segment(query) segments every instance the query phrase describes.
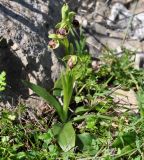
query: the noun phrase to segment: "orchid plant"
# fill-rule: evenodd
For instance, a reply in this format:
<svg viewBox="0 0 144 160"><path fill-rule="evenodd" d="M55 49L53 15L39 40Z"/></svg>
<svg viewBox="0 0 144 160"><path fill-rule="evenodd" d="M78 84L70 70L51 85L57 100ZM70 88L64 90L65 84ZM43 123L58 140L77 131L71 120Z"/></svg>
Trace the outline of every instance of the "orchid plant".
<svg viewBox="0 0 144 160"><path fill-rule="evenodd" d="M75 77L72 71L72 69L77 62L77 56L75 55L70 55L73 54L73 44L69 42L68 37L68 33L72 30L73 26L73 22L75 14L74 12L70 12L69 8L67 4L64 4L61 11L62 17L62 18L61 22L56 25L56 29L55 33L49 34L49 38L52 38L49 42L48 47L51 49L56 49L60 44L64 46L66 53L67 57L63 59L67 60L67 64L66 71L62 73L60 77L55 83L53 94L50 94L46 89L39 86L35 84L33 84L29 82L24 82L25 85L31 89L38 95L44 99L46 101L53 107L54 107L58 115L61 122L60 124L57 124L53 127L55 131L55 128L58 128L55 134L56 136L58 135L57 139L60 146L64 151L67 151L71 149L75 146L75 141L76 135L74 129L72 125L72 121L69 115L69 109L72 97L75 79ZM57 86L60 90L60 94L59 94L62 98L62 104L58 101L57 96ZM72 138L69 138L70 133Z"/></svg>

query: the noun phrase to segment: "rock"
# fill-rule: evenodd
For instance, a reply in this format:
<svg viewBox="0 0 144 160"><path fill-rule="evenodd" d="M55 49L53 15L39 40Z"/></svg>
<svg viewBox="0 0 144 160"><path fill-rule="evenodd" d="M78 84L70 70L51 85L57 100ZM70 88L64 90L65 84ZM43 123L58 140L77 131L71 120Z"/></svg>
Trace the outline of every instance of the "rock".
<svg viewBox="0 0 144 160"><path fill-rule="evenodd" d="M128 34L131 38L139 40L143 40L144 38L144 13L141 13L137 14L133 13L135 11L135 7L133 11L133 12L130 12L123 4L119 3L115 3L112 7L110 16L109 16L107 21L107 25L111 27L115 27L115 29L117 29L119 28L120 30L125 29L127 29L127 36ZM138 3L136 3L135 6L136 7Z"/></svg>
<svg viewBox="0 0 144 160"><path fill-rule="evenodd" d="M130 3L129 11L130 10L132 13L135 8L135 13L136 14L138 14L143 13L144 9L143 7L144 5L144 0L139 0L136 8L135 7L136 5L136 1L133 1L133 3Z"/></svg>
<svg viewBox="0 0 144 160"><path fill-rule="evenodd" d="M5 69L7 72L9 89L16 93L19 97L22 93L27 94L29 92L23 92L23 88L21 83L21 79L26 79L31 82L36 83L50 89L53 87L53 81L56 80L64 66L60 63L59 59L63 57L63 53L61 48L58 49L53 52L53 51L48 50L47 45L49 40L48 37L48 31L54 28L55 24L60 21L60 11L61 7L65 0L45 0L41 1L33 0L18 0L0 0L0 37L3 37L3 40L0 44L0 63L1 61L0 70ZM71 9L77 11L77 16L85 31L87 39L87 44L91 53L93 57L97 57L100 54L103 47L107 46L113 49L120 48L124 37L126 33L123 27L122 32L118 32L106 24L106 20L108 19L108 13L112 10L110 10L109 6L114 0L110 1L102 0L78 0L73 3L73 1L66 0L68 3ZM125 41L123 45L125 47L132 50L139 50L139 53L143 51L142 44L144 43L137 40L132 40L130 39ZM128 12L130 12L135 2L131 0L127 0L123 1L124 5L130 2L130 7ZM140 5L142 6L144 1L140 0Z"/></svg>
<svg viewBox="0 0 144 160"><path fill-rule="evenodd" d="M107 3L103 1L98 0L96 3L96 6L93 17L94 17L95 21L95 22L100 23L104 22L107 16L108 7L108 3Z"/></svg>
<svg viewBox="0 0 144 160"><path fill-rule="evenodd" d="M114 0L110 1L102 0L93 1L93 5L93 6L89 5L92 3L91 1L83 1L82 6L79 6L78 13L77 17L80 22L80 23L85 29L87 46L88 46L90 54L94 57L96 57L100 55L103 48L109 48L115 50L118 52L124 47L139 54L139 53L143 52L143 47L144 43L143 41L141 42L144 36L143 26L143 14L136 14L134 17L132 24L129 28L127 33L127 27L129 23L130 19L130 18L133 14L133 9L136 4L136 1L132 0ZM142 5L143 7L143 4L144 0L139 0L138 3L136 10L144 11ZM143 61L144 60L137 60L137 57L141 58L141 56L136 56L136 62L135 66L142 66L142 65L136 63ZM121 13L122 10L122 15Z"/></svg>
<svg viewBox="0 0 144 160"><path fill-rule="evenodd" d="M86 41L88 46L90 55L93 57L99 57L101 53L102 47L102 45L98 42L100 41L96 41L98 40L93 37L94 36L87 35Z"/></svg>
<svg viewBox="0 0 144 160"><path fill-rule="evenodd" d="M123 113L127 111L131 112L132 113L138 113L139 109L138 108L138 104L135 92L132 90L127 91L120 89L116 90L113 94L114 102L120 106L120 108L116 108L116 112Z"/></svg>
<svg viewBox="0 0 144 160"><path fill-rule="evenodd" d="M12 45L11 48L13 51L19 50L19 47L17 43L16 43Z"/></svg>
<svg viewBox="0 0 144 160"><path fill-rule="evenodd" d="M135 0L112 0L112 3L119 3L126 4L131 3Z"/></svg>
<svg viewBox="0 0 144 160"><path fill-rule="evenodd" d="M8 82L9 88L15 88L12 90L18 90L15 92L19 92L18 96L22 94L21 88L17 87L20 83L22 79L26 79L31 82L36 83L45 87L51 89L53 85L53 81L59 76L62 65L58 59L62 57L63 55L59 49L54 52L49 51L47 46L48 42L48 30L52 29L60 20L60 13L61 7L64 2L64 0L61 1L57 0L54 1L52 0L45 1L29 0L22 1L24 0L0 0L0 37L7 41L6 46L7 50L0 49L6 54L0 53L0 60L2 64L0 70L11 68L15 73L14 75L7 73L8 79L12 79L17 82ZM5 59L11 59L7 56L17 57L16 60L20 62L20 64L15 62L15 64L5 63ZM79 1L75 3L71 2L69 4L71 8L75 10L78 5ZM9 41L11 41L12 45L9 44ZM14 78L10 78L11 76L15 76ZM9 64L11 66L5 66ZM9 53L5 53L6 51Z"/></svg>
<svg viewBox="0 0 144 160"><path fill-rule="evenodd" d="M76 17L76 20L78 20L80 25L84 28L86 28L88 26L88 22L86 18L84 16L76 15L75 19Z"/></svg>
<svg viewBox="0 0 144 160"><path fill-rule="evenodd" d="M137 69L144 68L144 52L139 52L141 53L137 53L135 59L135 68Z"/></svg>

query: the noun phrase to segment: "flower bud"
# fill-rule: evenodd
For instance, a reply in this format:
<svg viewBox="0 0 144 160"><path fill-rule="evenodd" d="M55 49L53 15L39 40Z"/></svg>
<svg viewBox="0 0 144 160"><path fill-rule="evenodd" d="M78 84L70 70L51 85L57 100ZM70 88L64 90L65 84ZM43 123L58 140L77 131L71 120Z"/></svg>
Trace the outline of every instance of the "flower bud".
<svg viewBox="0 0 144 160"><path fill-rule="evenodd" d="M67 63L68 67L71 69L76 65L77 61L77 56L74 55L70 57Z"/></svg>
<svg viewBox="0 0 144 160"><path fill-rule="evenodd" d="M72 59L69 59L67 63L68 66L71 70L74 66Z"/></svg>
<svg viewBox="0 0 144 160"><path fill-rule="evenodd" d="M78 20L74 19L72 23L75 28L79 28L80 25Z"/></svg>

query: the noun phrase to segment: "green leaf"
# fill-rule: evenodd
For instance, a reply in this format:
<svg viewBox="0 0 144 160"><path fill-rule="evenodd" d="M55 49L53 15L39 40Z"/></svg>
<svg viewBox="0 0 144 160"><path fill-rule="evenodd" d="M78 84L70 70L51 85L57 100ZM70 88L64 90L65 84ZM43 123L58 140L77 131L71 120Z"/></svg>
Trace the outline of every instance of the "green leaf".
<svg viewBox="0 0 144 160"><path fill-rule="evenodd" d="M78 116L73 118L73 122L76 122L81 121L85 119L87 119L93 117L99 118L102 119L110 120L114 119L111 117L99 114L87 114L83 115L78 115Z"/></svg>
<svg viewBox="0 0 144 160"><path fill-rule="evenodd" d="M61 10L62 19L61 22L56 25L56 28L67 28L69 30L71 27L72 22L75 15L75 12L71 12L70 13L69 8L67 4L64 4Z"/></svg>
<svg viewBox="0 0 144 160"><path fill-rule="evenodd" d="M67 38L65 38L59 42L65 47L65 51L66 53L64 54L69 55L69 42Z"/></svg>
<svg viewBox="0 0 144 160"><path fill-rule="evenodd" d="M82 107L77 107L75 111L76 114L82 114L90 110L90 107L86 106L80 106Z"/></svg>
<svg viewBox="0 0 144 160"><path fill-rule="evenodd" d="M52 132L54 136L58 136L61 130L62 126L62 124L60 123L56 124L55 123L52 127Z"/></svg>
<svg viewBox="0 0 144 160"><path fill-rule="evenodd" d="M40 134L38 137L38 139L43 140L47 145L50 144L51 140L52 140L52 136L53 136L51 132L52 131L48 131L47 133Z"/></svg>
<svg viewBox="0 0 144 160"><path fill-rule="evenodd" d="M76 47L78 54L81 50L80 49L80 45L78 41L76 39L75 41Z"/></svg>
<svg viewBox="0 0 144 160"><path fill-rule="evenodd" d="M3 143L7 142L11 139L10 138L9 136L2 136L1 140L2 142Z"/></svg>
<svg viewBox="0 0 144 160"><path fill-rule="evenodd" d="M94 137L88 133L81 133L83 134L78 134L77 137L77 144L80 150L85 151L90 149L92 144L92 139L93 141Z"/></svg>
<svg viewBox="0 0 144 160"><path fill-rule="evenodd" d="M114 159L116 160L121 158L119 157L127 156L125 155L129 155L133 152L136 152L136 148L132 149L130 145L129 145L125 147L124 146L124 150L120 150L120 152L117 156L116 155Z"/></svg>
<svg viewBox="0 0 144 160"><path fill-rule="evenodd" d="M5 75L6 77L6 72L4 71L2 71L0 75L0 80L6 80Z"/></svg>
<svg viewBox="0 0 144 160"><path fill-rule="evenodd" d="M56 28L60 28L61 26L61 22L59 23L54 27Z"/></svg>
<svg viewBox="0 0 144 160"><path fill-rule="evenodd" d="M70 22L72 22L75 15L76 15L75 12L69 12L68 17Z"/></svg>
<svg viewBox="0 0 144 160"><path fill-rule="evenodd" d="M133 131L129 131L131 132L123 133L123 135L116 138L113 143L112 146L118 148L123 148L123 146L129 145L135 141L136 139L136 133Z"/></svg>
<svg viewBox="0 0 144 160"><path fill-rule="evenodd" d="M18 159L22 159L26 158L26 153L24 152L19 152L19 154L18 152L16 156L17 158Z"/></svg>
<svg viewBox="0 0 144 160"><path fill-rule="evenodd" d="M121 154L123 154L128 152L129 154L132 150L133 151L134 148L130 145L125 146L121 151Z"/></svg>
<svg viewBox="0 0 144 160"><path fill-rule="evenodd" d="M74 54L74 47L72 43L70 43L69 46L69 52L70 54Z"/></svg>
<svg viewBox="0 0 144 160"><path fill-rule="evenodd" d="M15 115L8 115L8 119L11 119L9 120L13 121L17 118L16 117Z"/></svg>
<svg viewBox="0 0 144 160"><path fill-rule="evenodd" d="M23 146L25 145L22 143L17 143L19 144L14 144L12 147L13 150L16 151Z"/></svg>
<svg viewBox="0 0 144 160"><path fill-rule="evenodd" d="M75 147L75 139L76 137L74 129L71 122L69 122L65 124L64 125L59 135L58 139L58 143L64 152L66 152Z"/></svg>
<svg viewBox="0 0 144 160"><path fill-rule="evenodd" d="M48 38L49 36L49 38L59 40L60 39L64 39L64 36L59 34L49 34Z"/></svg>
<svg viewBox="0 0 144 160"><path fill-rule="evenodd" d="M60 117L60 118L62 121L63 122L64 122L64 118L63 111L62 107L55 97L50 94L47 90L39 86L29 82L23 81L24 84L31 89L38 95L44 99L45 100L56 109L57 112Z"/></svg>
<svg viewBox="0 0 144 160"><path fill-rule="evenodd" d="M62 20L66 20L68 16L69 8L67 4L64 4L61 10Z"/></svg>
<svg viewBox="0 0 144 160"><path fill-rule="evenodd" d="M61 96L62 88L61 77L59 77L56 81L54 85L53 94L55 96Z"/></svg>
<svg viewBox="0 0 144 160"><path fill-rule="evenodd" d="M139 155L135 158L133 159L135 160L141 160L141 156Z"/></svg>

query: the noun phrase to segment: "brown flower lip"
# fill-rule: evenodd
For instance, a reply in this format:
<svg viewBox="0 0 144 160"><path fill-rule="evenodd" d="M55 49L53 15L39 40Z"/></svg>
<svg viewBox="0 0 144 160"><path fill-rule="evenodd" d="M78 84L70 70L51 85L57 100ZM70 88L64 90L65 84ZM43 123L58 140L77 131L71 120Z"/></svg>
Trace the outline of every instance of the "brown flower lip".
<svg viewBox="0 0 144 160"><path fill-rule="evenodd" d="M50 40L48 44L49 47L53 49L56 48L57 42L54 40Z"/></svg>
<svg viewBox="0 0 144 160"><path fill-rule="evenodd" d="M61 34L59 35L66 36L68 34L68 30L64 28L60 28L62 29L57 29L56 32L56 34Z"/></svg>

